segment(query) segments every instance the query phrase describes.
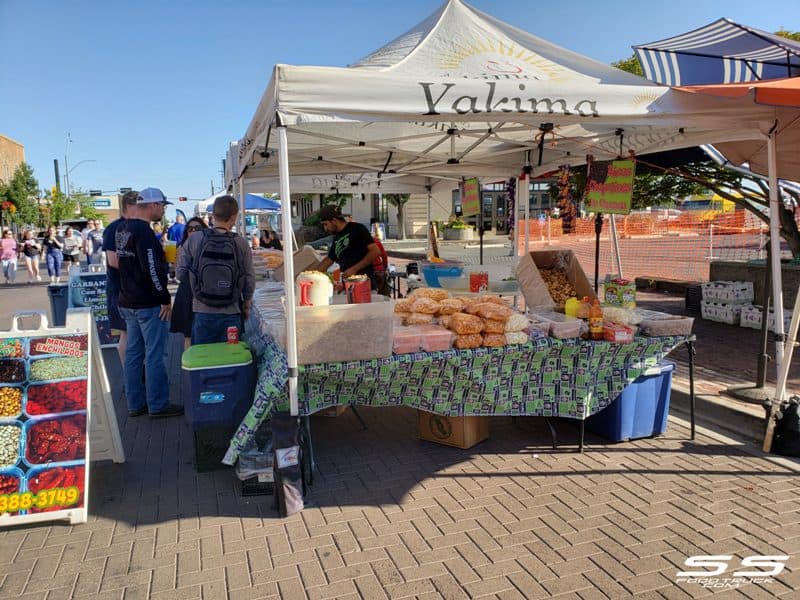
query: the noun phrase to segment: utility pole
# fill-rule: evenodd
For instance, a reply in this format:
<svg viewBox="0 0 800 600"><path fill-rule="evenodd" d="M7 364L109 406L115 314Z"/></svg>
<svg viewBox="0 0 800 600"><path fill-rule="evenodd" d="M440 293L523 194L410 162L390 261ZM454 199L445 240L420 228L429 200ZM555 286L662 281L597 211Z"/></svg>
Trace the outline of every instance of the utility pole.
<svg viewBox="0 0 800 600"><path fill-rule="evenodd" d="M61 189L59 169L58 159L54 159L54 164L55 186L58 194L61 194Z"/></svg>
<svg viewBox="0 0 800 600"><path fill-rule="evenodd" d="M213 196L215 192L214 187L214 183L212 178L210 181L211 193L212 197Z"/></svg>
<svg viewBox="0 0 800 600"><path fill-rule="evenodd" d="M68 201L71 195L70 193L69 176L68 155L68 151L69 143L72 142L69 131L67 137L65 144L65 190Z"/></svg>

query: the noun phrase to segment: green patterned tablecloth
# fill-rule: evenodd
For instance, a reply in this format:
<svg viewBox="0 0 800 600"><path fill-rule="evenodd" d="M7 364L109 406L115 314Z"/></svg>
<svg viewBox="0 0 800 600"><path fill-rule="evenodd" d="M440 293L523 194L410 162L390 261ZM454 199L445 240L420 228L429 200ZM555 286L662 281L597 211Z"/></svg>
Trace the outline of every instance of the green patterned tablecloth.
<svg viewBox="0 0 800 600"><path fill-rule="evenodd" d="M398 355L382 359L300 366L298 386L300 415L308 415L334 405L407 406L450 416L477 415L549 416L584 419L608 406L626 387L649 367L658 365L669 352L690 339L683 337L636 337L632 343L616 344L602 341L562 340L546 337L535 339L523 345ZM258 377L253 405L234 436L224 462L233 465L239 452L265 419L274 411L288 411L288 371L285 351L259 327L257 311L253 311L246 338L257 357Z"/></svg>

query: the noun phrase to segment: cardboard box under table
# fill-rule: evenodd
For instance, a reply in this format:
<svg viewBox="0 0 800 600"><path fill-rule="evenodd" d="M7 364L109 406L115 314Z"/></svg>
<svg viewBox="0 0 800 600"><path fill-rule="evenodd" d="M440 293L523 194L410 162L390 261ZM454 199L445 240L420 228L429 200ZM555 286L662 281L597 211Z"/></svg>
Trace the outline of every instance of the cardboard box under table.
<svg viewBox="0 0 800 600"><path fill-rule="evenodd" d="M610 441L616 442L662 435L666 431L672 379L675 363L664 360L660 365L646 370L644 374L635 380L607 407L586 420L586 428L601 435Z"/></svg>
<svg viewBox="0 0 800 600"><path fill-rule="evenodd" d="M198 471L217 468L228 447L232 434L251 406L254 392L255 376L251 351L245 342L234 344L220 343L191 346L182 356L182 387L186 419L195 434L195 454Z"/></svg>
<svg viewBox="0 0 800 600"><path fill-rule="evenodd" d="M488 425L490 417L484 416L444 416L418 409L418 427L420 439L464 449L470 448L489 437Z"/></svg>

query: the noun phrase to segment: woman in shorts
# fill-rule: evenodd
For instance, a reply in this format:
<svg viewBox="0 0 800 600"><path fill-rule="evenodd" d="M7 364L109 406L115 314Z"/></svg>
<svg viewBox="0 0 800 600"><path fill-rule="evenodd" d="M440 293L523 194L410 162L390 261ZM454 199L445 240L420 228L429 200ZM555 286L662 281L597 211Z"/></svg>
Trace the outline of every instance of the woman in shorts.
<svg viewBox="0 0 800 600"><path fill-rule="evenodd" d="M34 236L32 230L26 230L23 235L22 250L28 275L28 283L35 281L41 281L39 266L42 247L38 240Z"/></svg>
<svg viewBox="0 0 800 600"><path fill-rule="evenodd" d="M82 241L80 234L76 233L72 227L68 226L64 233L63 261L67 269L72 265L79 266L80 262L80 252Z"/></svg>

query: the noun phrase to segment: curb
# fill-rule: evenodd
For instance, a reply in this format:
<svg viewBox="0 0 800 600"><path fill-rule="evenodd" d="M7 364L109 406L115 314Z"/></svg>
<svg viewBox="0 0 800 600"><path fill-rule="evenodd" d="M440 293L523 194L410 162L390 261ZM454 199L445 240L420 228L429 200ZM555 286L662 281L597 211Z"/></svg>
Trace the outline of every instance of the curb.
<svg viewBox="0 0 800 600"><path fill-rule="evenodd" d="M760 444L763 440L765 428L765 411L759 409L764 414L759 417L752 413L740 410L716 401L713 397L695 394L695 409L696 423L714 431L740 438L744 438L751 442L756 442ZM690 406L688 388L673 384L669 411L679 413L680 417L688 421L690 417Z"/></svg>

